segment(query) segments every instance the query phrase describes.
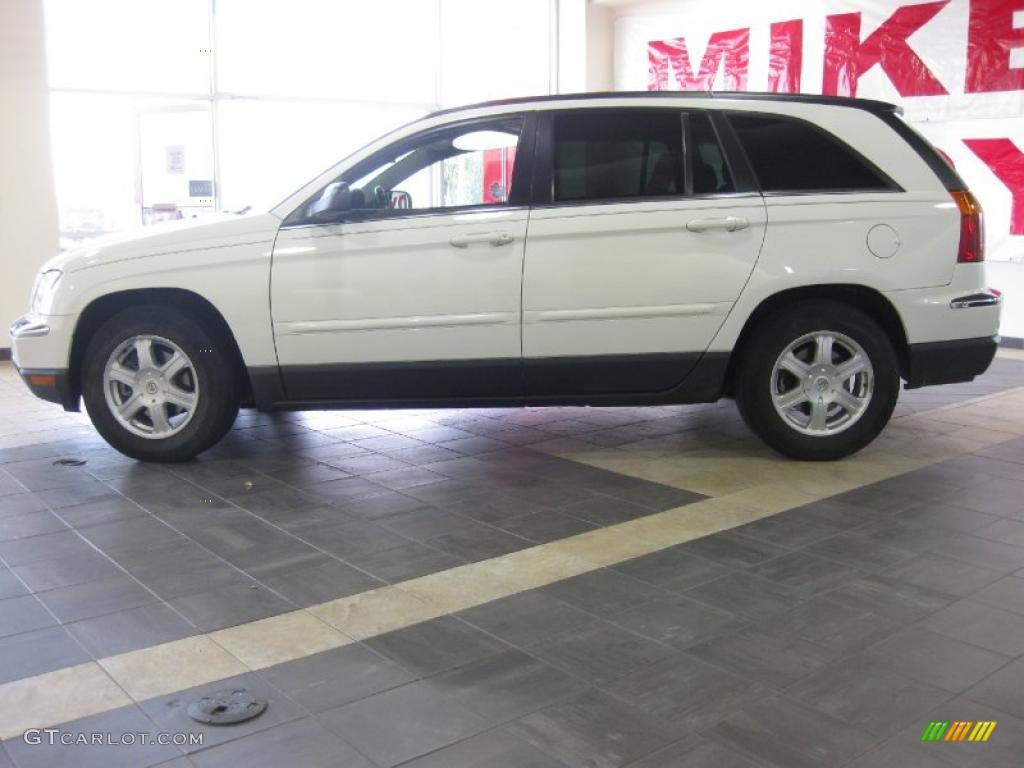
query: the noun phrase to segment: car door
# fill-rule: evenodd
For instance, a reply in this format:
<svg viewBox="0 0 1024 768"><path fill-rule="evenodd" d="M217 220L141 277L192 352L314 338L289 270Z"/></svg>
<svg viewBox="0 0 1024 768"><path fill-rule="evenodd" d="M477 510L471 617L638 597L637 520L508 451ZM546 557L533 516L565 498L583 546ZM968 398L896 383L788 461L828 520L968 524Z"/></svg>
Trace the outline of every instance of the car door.
<svg viewBox="0 0 1024 768"><path fill-rule="evenodd" d="M280 370L287 398L294 401L483 398L521 394L521 280L528 210L519 179L529 172L529 161L516 162L532 145L533 118L521 115L460 122L405 139L349 169L285 220L274 247L271 286L272 315Z"/></svg>
<svg viewBox="0 0 1024 768"><path fill-rule="evenodd" d="M524 268L523 301L523 347L526 388L529 395L662 392L676 388L700 358L741 292L758 256L766 221L764 202L745 169L733 167L727 159L710 115L667 108L557 110L544 114L539 128L534 209L531 214Z"/></svg>

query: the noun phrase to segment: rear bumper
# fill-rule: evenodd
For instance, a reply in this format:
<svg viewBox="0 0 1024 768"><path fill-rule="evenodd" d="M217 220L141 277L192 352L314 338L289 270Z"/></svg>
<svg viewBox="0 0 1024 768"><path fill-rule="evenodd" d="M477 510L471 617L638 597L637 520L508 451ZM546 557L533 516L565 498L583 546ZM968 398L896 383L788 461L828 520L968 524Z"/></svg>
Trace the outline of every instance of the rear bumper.
<svg viewBox="0 0 1024 768"><path fill-rule="evenodd" d="M999 336L988 336L976 338L913 344L908 345L907 390L929 385L968 382L988 369L997 351Z"/></svg>
<svg viewBox="0 0 1024 768"><path fill-rule="evenodd" d="M65 369L38 369L18 368L19 374L31 392L36 396L44 400L62 405L66 411L79 411L79 397L72 386L69 372Z"/></svg>

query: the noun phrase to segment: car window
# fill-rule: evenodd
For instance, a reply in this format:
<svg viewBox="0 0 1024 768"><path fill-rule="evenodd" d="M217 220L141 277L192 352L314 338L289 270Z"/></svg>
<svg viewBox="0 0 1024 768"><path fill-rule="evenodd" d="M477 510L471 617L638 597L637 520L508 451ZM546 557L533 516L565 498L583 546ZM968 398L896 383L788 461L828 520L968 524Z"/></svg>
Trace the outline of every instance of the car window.
<svg viewBox="0 0 1024 768"><path fill-rule="evenodd" d="M681 195L685 192L682 156L683 125L680 113L671 110L627 111L588 110L556 115L554 119L554 201L559 202Z"/></svg>
<svg viewBox="0 0 1024 768"><path fill-rule="evenodd" d="M729 118L764 192L838 191L884 189L892 189L892 183L847 145L823 130L803 121L773 116L732 113Z"/></svg>
<svg viewBox="0 0 1024 768"><path fill-rule="evenodd" d="M339 179L330 184L305 207L304 219L334 220L340 218L363 219L475 206L497 206L508 204L522 122L520 117L504 118L488 121L476 121L428 133L402 142L356 167L348 178Z"/></svg>
<svg viewBox="0 0 1024 768"><path fill-rule="evenodd" d="M689 116L688 153L692 167L692 182L694 194L717 194L733 192L735 189L727 163L708 116L702 113L694 113Z"/></svg>

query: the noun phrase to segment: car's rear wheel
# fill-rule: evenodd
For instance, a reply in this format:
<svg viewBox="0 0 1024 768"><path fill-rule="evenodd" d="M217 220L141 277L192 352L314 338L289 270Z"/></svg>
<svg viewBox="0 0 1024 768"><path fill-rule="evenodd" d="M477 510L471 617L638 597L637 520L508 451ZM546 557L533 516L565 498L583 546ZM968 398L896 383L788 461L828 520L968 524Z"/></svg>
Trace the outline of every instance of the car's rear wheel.
<svg viewBox="0 0 1024 768"><path fill-rule="evenodd" d="M192 458L221 439L237 417L239 400L230 352L223 343L189 317L174 310L130 308L107 320L94 334L85 351L82 368L82 390L86 408L95 427L109 444L127 456L146 461L182 461Z"/></svg>
<svg viewBox="0 0 1024 768"><path fill-rule="evenodd" d="M848 305L824 301L806 301L767 319L745 344L735 389L739 408L747 424L771 447L789 457L807 460L833 460L855 453L872 441L888 423L898 397L899 381L897 358L887 334L863 311Z"/></svg>

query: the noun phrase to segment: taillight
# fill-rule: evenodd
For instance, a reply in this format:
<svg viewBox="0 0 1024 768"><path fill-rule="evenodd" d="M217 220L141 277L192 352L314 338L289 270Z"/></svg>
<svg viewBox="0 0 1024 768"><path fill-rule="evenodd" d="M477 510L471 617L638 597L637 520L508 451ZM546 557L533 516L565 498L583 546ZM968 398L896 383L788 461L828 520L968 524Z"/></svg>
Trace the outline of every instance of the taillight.
<svg viewBox="0 0 1024 768"><path fill-rule="evenodd" d="M982 208L971 192L967 190L954 190L951 194L961 214L960 240L957 259L957 263L976 263L984 260L984 240Z"/></svg>

